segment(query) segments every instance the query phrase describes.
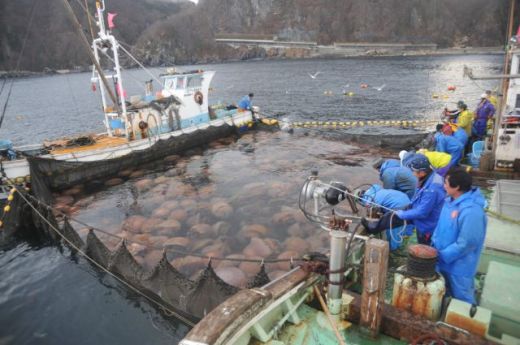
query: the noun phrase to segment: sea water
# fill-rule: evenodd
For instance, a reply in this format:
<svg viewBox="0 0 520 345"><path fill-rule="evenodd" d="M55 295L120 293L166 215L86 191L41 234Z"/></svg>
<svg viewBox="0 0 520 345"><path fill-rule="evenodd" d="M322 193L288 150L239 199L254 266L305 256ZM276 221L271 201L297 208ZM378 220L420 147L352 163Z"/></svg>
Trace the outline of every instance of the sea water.
<svg viewBox="0 0 520 345"><path fill-rule="evenodd" d="M478 56L403 57L389 58L355 58L351 59L241 62L206 66L201 68L216 71L209 103L238 101L244 94L255 92L254 103L268 114L277 114L290 121L343 121L379 119L392 120L438 118L445 105L453 109L459 99L464 99L471 109L475 107L482 91L495 88L497 82L474 82L461 77L464 64L474 68L474 74L499 73L503 59L500 55ZM151 305L82 260L76 260L59 248L21 238L0 250L0 344L53 344L60 343L97 344L101 343L148 344L176 343L189 330L184 325L166 318ZM350 183L375 182L378 176L368 165L369 157L376 153L328 140L313 131L311 138L298 134L292 136L286 133L250 134L226 146L202 151L197 154L183 157L185 169L174 182L188 184L197 191L206 185L236 209L241 208L250 212L237 213L235 223L243 227L253 218L256 224L265 219L272 223L276 208L283 206L294 208L298 186L313 165L318 165L324 177ZM11 98L0 136L21 145L77 133L101 132L103 128L98 94L90 90L89 73L14 80ZM84 221L118 230L121 224L135 209L130 206L141 201L128 192L136 181L132 180L120 186L97 193L92 206L76 213ZM124 80L129 95L140 93L149 77L140 71L130 70ZM254 182L268 183L263 194L234 204L233 197ZM256 204L270 202L272 207L270 215L255 213ZM337 157L361 158L354 168ZM144 178L157 178L157 171L145 173ZM112 209L102 217L98 213L105 209L103 202ZM272 235L283 243L286 232ZM316 79L311 79L307 73L321 72ZM448 85L458 86L455 92L447 92ZM0 99L3 105L6 95L5 90ZM362 83L370 85L365 89L359 88ZM386 84L380 92L374 88ZM352 91L352 96L342 95ZM97 224L103 219L107 224Z"/></svg>

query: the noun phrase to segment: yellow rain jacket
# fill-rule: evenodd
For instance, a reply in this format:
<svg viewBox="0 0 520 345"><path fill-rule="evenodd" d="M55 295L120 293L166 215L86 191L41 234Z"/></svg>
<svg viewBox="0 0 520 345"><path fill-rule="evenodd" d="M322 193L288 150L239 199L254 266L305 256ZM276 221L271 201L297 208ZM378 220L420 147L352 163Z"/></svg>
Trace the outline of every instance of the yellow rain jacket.
<svg viewBox="0 0 520 345"><path fill-rule="evenodd" d="M496 108L494 109L497 109L498 101L496 97L492 95L491 94L488 98L489 102Z"/></svg>
<svg viewBox="0 0 520 345"><path fill-rule="evenodd" d="M433 168L438 169L445 167L450 163L451 159L451 155L447 153L434 151L430 151L423 149L422 149L417 152L426 156Z"/></svg>
<svg viewBox="0 0 520 345"><path fill-rule="evenodd" d="M459 115L457 119L457 125L465 130L466 134L470 137L472 133L472 126L474 114L470 111L468 110L463 110Z"/></svg>

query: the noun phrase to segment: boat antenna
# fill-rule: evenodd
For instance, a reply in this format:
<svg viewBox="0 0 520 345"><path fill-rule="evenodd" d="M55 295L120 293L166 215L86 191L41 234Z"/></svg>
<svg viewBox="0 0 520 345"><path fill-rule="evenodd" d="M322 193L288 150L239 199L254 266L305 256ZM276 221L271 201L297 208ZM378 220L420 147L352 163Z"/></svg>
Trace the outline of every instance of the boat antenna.
<svg viewBox="0 0 520 345"><path fill-rule="evenodd" d="M117 40L120 44L119 48L129 57L142 69L152 78L160 85L162 84L161 80L157 78L154 74L150 72L150 70L146 68L143 64L132 55L129 50L125 49L124 45L125 46L129 47L131 49L134 47L120 39ZM87 6L82 4L79 0L75 0L83 9L89 21L90 26L93 19L92 16L89 12ZM92 35L94 41L94 35L91 26ZM87 0L85 0L86 3Z"/></svg>
<svg viewBox="0 0 520 345"><path fill-rule="evenodd" d="M83 43L87 49L89 56L93 63L106 89L106 90L116 109L117 113L121 113L121 111L117 99L114 94L109 84L99 63L91 49L91 47L88 41L83 32L82 27L77 18L72 8L67 0L62 0L63 3L70 16L80 38Z"/></svg>

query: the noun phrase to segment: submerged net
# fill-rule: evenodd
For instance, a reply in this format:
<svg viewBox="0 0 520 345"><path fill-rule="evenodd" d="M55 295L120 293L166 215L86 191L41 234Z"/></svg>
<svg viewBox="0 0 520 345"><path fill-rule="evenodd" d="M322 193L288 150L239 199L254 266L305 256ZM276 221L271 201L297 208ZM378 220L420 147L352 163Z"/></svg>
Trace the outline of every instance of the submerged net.
<svg viewBox="0 0 520 345"><path fill-rule="evenodd" d="M31 206L17 195L13 201L15 212L11 213L6 221L11 229L27 228L35 228L48 238L69 246L72 253L81 252L85 254L99 266L129 283L150 298L167 307L188 320L196 321L239 290L239 288L228 284L218 277L209 259L205 269L201 270L195 280L186 277L170 264L166 251L152 269L146 269L134 257L128 249L125 240L120 240L116 248L111 250L96 234L94 230L90 228L85 242L67 218L57 221L56 211L49 207L53 200L53 193L80 183L95 186L111 176L116 176L120 171L149 165L167 156L184 152L219 138L225 137L235 133L236 128L226 123L219 126L213 126L200 130L171 137L165 140L150 140L150 145L143 150L133 150L129 146L129 153L121 157L87 162L61 161L49 158L35 157L29 159L33 193L34 197L24 193ZM258 287L269 281L263 266L258 264L259 273L248 282L247 287Z"/></svg>
<svg viewBox="0 0 520 345"><path fill-rule="evenodd" d="M209 259L205 269L200 272L195 280L189 279L172 266L168 260L166 251L164 251L162 257L150 271L146 269L138 263L128 249L125 240L121 240L114 250L109 249L97 235L94 230L90 229L85 242L66 218L59 222L54 215L51 208L32 199L31 203L34 208L32 212L34 225L44 235L70 248L72 255L79 251L84 253L98 265L121 278L154 300L159 300L160 304L168 306L168 310L174 310L177 314L195 322L203 317L210 311L237 292L239 288L228 284L217 276ZM269 282L263 265L258 265L259 272L247 283L247 287L259 287ZM21 210L28 205L16 194L13 203L19 204ZM14 219L16 215L12 214L10 218Z"/></svg>

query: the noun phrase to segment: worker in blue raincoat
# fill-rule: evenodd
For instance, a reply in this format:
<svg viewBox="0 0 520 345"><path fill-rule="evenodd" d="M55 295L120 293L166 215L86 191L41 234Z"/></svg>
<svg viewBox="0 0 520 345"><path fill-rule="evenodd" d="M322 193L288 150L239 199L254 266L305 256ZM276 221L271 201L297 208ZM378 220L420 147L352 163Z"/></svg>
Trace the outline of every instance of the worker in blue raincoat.
<svg viewBox="0 0 520 345"><path fill-rule="evenodd" d="M426 156L416 153L414 158L409 165L409 166L418 180L418 187L414 196L408 209L395 211L395 217L385 214L378 222L369 222L363 218L360 223L371 233L376 233L388 228L390 221L392 217L392 223L399 227L405 221L411 223L415 226L418 243L430 245L432 234L436 226L444 200L445 194L443 187L443 178L431 169L432 168Z"/></svg>
<svg viewBox="0 0 520 345"><path fill-rule="evenodd" d="M392 189L385 189L377 184L373 184L365 191L361 193L359 201L361 205L374 207L383 206L379 209L384 214L392 212L387 209L396 210L404 209L410 205L410 198L404 193L400 191ZM403 226L403 222L398 225L389 224L388 228L385 229L390 243L390 250L397 250L403 241L403 236L408 236L412 233L407 231L409 227Z"/></svg>
<svg viewBox="0 0 520 345"><path fill-rule="evenodd" d="M7 157L8 160L13 160L17 158L16 153L10 140L4 140L0 139L0 157L3 156Z"/></svg>
<svg viewBox="0 0 520 345"><path fill-rule="evenodd" d="M472 129L472 135L473 141L482 140L486 134L487 128L487 124L488 120L492 119L494 115L496 110L492 103L488 99L488 95L485 93L481 95L481 99L479 104L475 112L475 116Z"/></svg>
<svg viewBox="0 0 520 345"><path fill-rule="evenodd" d="M460 142L463 146L463 150L462 154L464 154L466 146L467 146L469 138L464 129L464 128L460 127L456 124L445 124L442 128L442 133L448 136L452 136Z"/></svg>
<svg viewBox="0 0 520 345"><path fill-rule="evenodd" d="M468 142L469 139L464 129L460 127L453 132L453 137L457 139L463 146L463 151L466 146Z"/></svg>
<svg viewBox="0 0 520 345"><path fill-rule="evenodd" d="M458 164L463 154L464 147L460 141L453 136L442 133L443 125L437 125L437 132L435 135L435 151L447 153L451 155L451 159L450 166L454 166Z"/></svg>
<svg viewBox="0 0 520 345"><path fill-rule="evenodd" d="M460 168L454 167L447 174L444 185L448 196L445 202L437 225L433 235L432 242L439 254L438 270L446 279L449 294L455 298L473 304L475 303L474 288L474 278L476 274L480 256L483 248L486 231L487 219L484 211L485 201L478 188L473 188L471 175Z"/></svg>
<svg viewBox="0 0 520 345"><path fill-rule="evenodd" d="M379 170L380 172L380 180L382 181L384 189L391 189L399 191L404 193L411 199L415 193L416 188L417 184L417 180L410 169L406 167L402 166L400 161L392 159L384 161Z"/></svg>
<svg viewBox="0 0 520 345"><path fill-rule="evenodd" d="M252 93L248 93L250 94L244 96L238 103L238 110L241 111L252 110L252 99L254 96L254 94Z"/></svg>

